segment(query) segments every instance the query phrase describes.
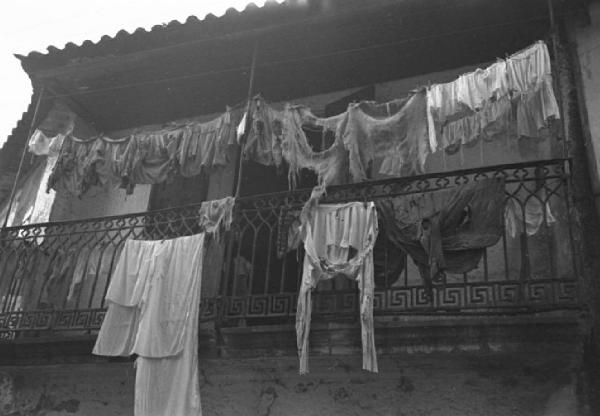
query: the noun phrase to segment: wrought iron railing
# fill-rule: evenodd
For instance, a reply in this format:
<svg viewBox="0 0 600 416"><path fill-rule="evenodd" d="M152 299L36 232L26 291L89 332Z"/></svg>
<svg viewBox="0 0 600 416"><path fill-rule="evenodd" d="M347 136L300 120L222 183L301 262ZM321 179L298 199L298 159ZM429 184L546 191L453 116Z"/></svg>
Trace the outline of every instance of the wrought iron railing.
<svg viewBox="0 0 600 416"><path fill-rule="evenodd" d="M428 293L416 267L406 255L394 248L381 232L375 249L376 287L374 306L376 315L416 313L484 313L532 311L578 307L577 265L573 243L574 219L570 214L568 161L562 159L441 173L331 187L322 202L329 203L391 199L442 191L467 183L493 177L504 177L510 225L497 245L486 250L478 267L469 273L448 276ZM193 234L201 231L198 225L198 204L184 207L138 214L68 222L40 224L7 228L0 237L0 335L9 339L21 333L25 336L55 331L77 333L98 330L105 312L104 297L122 245L126 239L162 239ZM221 244L222 261L220 288L201 302L201 320L217 320L222 325L248 325L290 321L295 314L296 298L301 275L302 249L288 251L289 229L310 194L310 189L238 198L231 231L209 244ZM314 316L357 316L357 291L348 280L338 279L318 287L314 299Z"/></svg>
<svg viewBox="0 0 600 416"><path fill-rule="evenodd" d="M375 274L376 290L374 302L375 314L499 312L519 312L573 307L578 305L576 262L572 236L574 224L569 212L569 166L566 160L547 161L507 165L331 187L321 202L331 203L393 199L440 191L482 179L498 177L504 178L508 217L512 215L513 227L508 228L497 245L486 250L477 269L461 275L448 275L445 282L433 287L430 297L415 265L389 244L381 231L375 250ZM269 318L294 316L301 273L301 250L290 252L279 258L277 252L285 242L284 228L295 219L310 194L310 190L243 198L238 204L239 211L234 227L234 236L229 243L229 267L225 267L222 294L224 301L222 316L226 319L250 318L259 323ZM314 298L313 314L358 315L358 296L356 288L341 278L317 291Z"/></svg>

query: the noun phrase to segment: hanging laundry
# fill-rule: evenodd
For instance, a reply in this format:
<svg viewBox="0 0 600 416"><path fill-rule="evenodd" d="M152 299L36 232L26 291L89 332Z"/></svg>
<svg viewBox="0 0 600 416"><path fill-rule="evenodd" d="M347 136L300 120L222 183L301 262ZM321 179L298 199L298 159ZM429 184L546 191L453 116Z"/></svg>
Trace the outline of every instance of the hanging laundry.
<svg viewBox="0 0 600 416"><path fill-rule="evenodd" d="M434 120L442 125L450 121L456 120L483 108L488 101L495 100L507 95L509 91L508 80L506 74L506 61L499 61L485 69L478 69L474 71L460 76L453 82L432 85L427 91L427 114L431 126Z"/></svg>
<svg viewBox="0 0 600 416"><path fill-rule="evenodd" d="M427 91L427 118L430 146L433 152L439 147L444 148L460 143L465 144L482 135L490 137L485 130L490 130L498 133L498 126L508 128L516 123L516 132L517 136L540 137L540 129L548 126L548 120L561 118L553 89L550 60L546 44L540 41L526 49L496 63L485 69L479 69L461 76L453 82L433 85ZM509 102L516 107L516 118L507 124L507 117L511 117Z"/></svg>
<svg viewBox="0 0 600 416"><path fill-rule="evenodd" d="M199 217L199 224L204 231L213 235L214 235L216 240L219 240L220 230L229 230L229 229L233 221L233 212L235 204L235 197L228 197L218 200L206 201L202 203L198 213Z"/></svg>
<svg viewBox="0 0 600 416"><path fill-rule="evenodd" d="M543 203L537 196L532 196L526 200L524 204L513 198L508 199L505 214L505 218L506 228L509 235L514 238L521 234L524 228L528 236L535 235L543 224L550 225L556 222L555 218L548 202Z"/></svg>
<svg viewBox="0 0 600 416"><path fill-rule="evenodd" d="M31 224L31 219L38 194L38 190L43 187L43 179L45 171L45 163L40 163L33 169L23 181L20 181L20 185L17 189L14 196L10 212L8 216L7 226L15 226ZM9 201L7 198L0 207L0 221L4 222L8 209Z"/></svg>
<svg viewBox="0 0 600 416"><path fill-rule="evenodd" d="M518 94L527 93L536 90L550 79L551 81L551 66L549 54L546 44L542 41L537 41L536 43L510 56L506 61L506 67L508 82L508 87L511 92Z"/></svg>
<svg viewBox="0 0 600 416"><path fill-rule="evenodd" d="M512 100L516 102L517 107L516 116L516 122L517 136L522 137L539 138L541 130L549 126L548 119L560 119L560 113L556 99L554 95L551 79L547 76L543 82L533 91L522 93Z"/></svg>
<svg viewBox="0 0 600 416"><path fill-rule="evenodd" d="M387 239L384 227L379 227L379 232L373 252L375 268L375 273L374 277L376 287L388 287L394 284L399 278L404 269L406 261L406 253L395 246L387 243ZM279 258L283 258L286 254L299 248L302 243L301 228L301 210L287 210L281 213L278 224L277 245L278 249L277 253Z"/></svg>
<svg viewBox="0 0 600 416"><path fill-rule="evenodd" d="M431 286L433 281L443 280L445 272L456 273L466 273L476 268L485 248L495 245L503 234L503 215L505 203L504 184L503 179L486 179L439 192L433 192L412 196L401 197L377 203L377 207L390 242L409 254L419 269L423 280L431 296Z"/></svg>
<svg viewBox="0 0 600 416"><path fill-rule="evenodd" d="M479 68L472 72L461 75L457 81L457 102L469 111L477 111L483 108L486 103L500 98L507 95L509 91L508 81L506 77L506 61L499 61L484 69ZM452 117L452 114L446 114L444 118Z"/></svg>
<svg viewBox="0 0 600 416"><path fill-rule="evenodd" d="M350 104L347 111L348 119L344 127L342 134L345 149L349 152L350 163L349 167L353 182L361 182L367 179L367 170L377 157L382 160L379 173L391 176L405 176L417 174L423 171L427 157L431 151L427 143L426 104L426 96L424 90L401 100L396 100L381 104L370 102L363 102L356 104Z"/></svg>
<svg viewBox="0 0 600 416"><path fill-rule="evenodd" d="M308 346L312 307L311 294L321 280L331 279L343 275L358 282L363 356L363 369L374 372L378 371L374 339L373 312L374 279L373 250L378 231L377 224L377 214L373 203L352 202L338 205L319 205L307 210L302 226L305 254L302 278L298 299L296 321L297 344L300 361L300 374L308 373Z"/></svg>
<svg viewBox="0 0 600 416"><path fill-rule="evenodd" d="M29 141L29 151L36 155L47 155L40 186L38 187L35 201L32 212L29 219L29 223L45 223L49 221L51 212L55 197L55 191L52 190L48 191L43 188L48 181L57 163L64 142L65 136L62 134L49 138L40 130L36 130ZM38 237L36 242L40 245L44 238Z"/></svg>
<svg viewBox="0 0 600 416"><path fill-rule="evenodd" d="M316 117L307 107L287 105L283 113L282 130L282 154L289 166L288 177L291 189L296 187L300 169L309 169L317 174L319 182L329 185L348 183L348 157L341 138L341 130L346 121L346 113L337 116L326 118ZM332 146L321 151L314 151L309 143L305 133L303 127L323 130L323 132L334 132L336 139Z"/></svg>
<svg viewBox="0 0 600 416"><path fill-rule="evenodd" d="M178 160L179 170L182 176L190 177L200 174L203 169L215 166L225 166L230 162L227 157L227 149L236 143L236 123L239 117L239 112L228 110L222 115L211 121L200 123L192 123L185 128L190 132L184 136L179 147L178 155Z"/></svg>
<svg viewBox="0 0 600 416"><path fill-rule="evenodd" d="M447 124L443 127L440 146L445 149L458 144L466 145L479 139L490 140L500 135L509 133L514 130L515 118L513 115L513 107L509 97L501 97L500 99L486 103L481 110L473 114L469 115Z"/></svg>
<svg viewBox="0 0 600 416"><path fill-rule="evenodd" d="M169 415L184 416L201 414L198 374L197 347L200 294L204 251L204 233L196 235L161 241L145 241L129 240L125 243L106 296L108 310L101 328L93 351L95 355L122 356L137 354L134 414L138 416Z"/></svg>
<svg viewBox="0 0 600 416"><path fill-rule="evenodd" d="M55 195L54 191L45 192L45 185L56 163L63 141L64 137L61 133L54 137L48 137L41 130L36 129L29 140L28 147L30 152L37 156L46 156L37 161L37 165L22 183L15 194L8 220L8 226L13 226L44 223L49 221ZM0 208L0 219L4 220L8 206L8 200ZM37 244L42 244L44 236L38 236L35 240Z"/></svg>
<svg viewBox="0 0 600 416"><path fill-rule="evenodd" d="M308 108L299 106L287 106L284 112L283 131L283 157L288 162L290 183L292 189L296 184L296 178L300 169L305 168L314 171L319 178L319 182L328 186L350 182L360 182L366 180L375 160L381 160L379 173L391 176L404 176L422 172L427 157L430 151L427 141L427 121L425 116L426 96L422 91L403 99L381 104L373 102L365 102L350 104L347 111L337 116L326 118L319 118L313 115ZM329 149L318 152L313 151L302 128L321 129L325 132L334 132L335 140Z"/></svg>
<svg viewBox="0 0 600 416"><path fill-rule="evenodd" d="M289 252L298 248L302 240L300 234L300 228L301 224L300 217L300 210L282 207L278 218L277 237L277 252L278 258L282 258Z"/></svg>
<svg viewBox="0 0 600 416"><path fill-rule="evenodd" d="M243 154L244 158L265 165L271 165L280 166L282 162L282 158L283 124L282 126L283 113L266 104L259 96L251 101L252 105L250 109L252 120L249 132L246 139Z"/></svg>
<svg viewBox="0 0 600 416"><path fill-rule="evenodd" d="M113 187L120 186L131 193L136 184L152 184L166 181L174 175L193 176L199 174L203 169L228 164L226 153L228 146L235 144L236 125L239 112L229 111L211 121L203 123L192 122L181 126L175 126L151 132L135 133L128 137L115 140L102 135L88 140L81 140L69 134L54 170L48 181L48 189L63 188L76 195L83 195L93 186Z"/></svg>

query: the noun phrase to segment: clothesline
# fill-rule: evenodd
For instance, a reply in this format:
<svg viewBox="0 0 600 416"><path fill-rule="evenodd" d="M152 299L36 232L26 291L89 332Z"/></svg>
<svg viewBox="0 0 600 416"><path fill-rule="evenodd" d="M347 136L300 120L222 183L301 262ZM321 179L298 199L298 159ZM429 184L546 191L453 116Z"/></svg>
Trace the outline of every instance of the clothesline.
<svg viewBox="0 0 600 416"><path fill-rule="evenodd" d="M295 186L300 169L312 169L325 185L364 181L374 160L381 160L379 173L394 177L422 173L429 153L466 144L482 136L491 137L513 131L520 136L539 137L539 130L546 126L549 119L560 117L552 86L549 56L546 45L540 41L529 47L491 65L462 75L454 81L419 89L402 99L381 104L365 101L349 104L346 111L333 117L317 118L306 106L286 104L283 110L277 110L258 95L247 106L245 101L212 120L205 122L191 121L144 132L138 130L125 137L115 139L102 135L85 141L69 134L48 183L48 189L64 188L76 195L81 195L93 186L121 186L131 192L136 184L152 184L166 181L174 175L193 176L205 169L228 165L227 147L236 144L236 131L248 107L251 124L243 151L245 159L265 165L281 165L284 159L289 167L288 175L291 189ZM306 135L304 130L335 134L334 143L327 149L314 151Z"/></svg>

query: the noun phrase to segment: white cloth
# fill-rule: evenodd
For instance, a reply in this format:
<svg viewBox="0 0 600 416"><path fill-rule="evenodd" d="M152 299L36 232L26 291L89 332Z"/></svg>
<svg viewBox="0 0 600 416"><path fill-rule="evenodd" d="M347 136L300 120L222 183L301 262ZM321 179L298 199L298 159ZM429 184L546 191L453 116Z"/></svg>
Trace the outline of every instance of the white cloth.
<svg viewBox="0 0 600 416"><path fill-rule="evenodd" d="M219 241L220 232L229 230L233 221L233 214L235 203L235 197L226 197L222 199L202 202L201 206L198 212L199 220L199 224L204 232L211 234Z"/></svg>
<svg viewBox="0 0 600 416"><path fill-rule="evenodd" d="M93 351L96 355L120 356L138 354L135 396L135 415L142 416L166 415L185 416L201 414L197 363L198 318L204 245L204 233L196 235L161 241L146 241L128 240L123 249L106 296L109 307Z"/></svg>
<svg viewBox="0 0 600 416"><path fill-rule="evenodd" d="M427 122L430 147L432 151L457 143L467 143L486 129L490 123L497 124L500 120L489 117L496 114L501 118L505 118L505 112L497 109L506 109L506 104L503 100L508 98L517 105L517 132L520 136L539 137L538 131L546 125L546 121L551 118L560 118L560 113L553 90L550 60L546 43L540 41L504 60L500 60L487 68L464 74L454 81L448 83L432 85L427 92Z"/></svg>
<svg viewBox="0 0 600 416"><path fill-rule="evenodd" d="M305 254L302 279L298 301L296 320L297 343L300 362L300 374L308 373L308 342L312 308L311 293L317 286L320 280L331 279L341 274L357 281L360 294L361 331L363 354L363 369L378 373L377 360L374 339L373 312L374 277L373 250L378 231L375 205L371 202L367 203L353 202L339 205L318 205L311 208L302 225L302 233L304 237Z"/></svg>
<svg viewBox="0 0 600 416"><path fill-rule="evenodd" d="M46 160L42 161L31 173L27 179L21 184L15 195L8 221L8 226L15 226L48 222L55 197L55 191L46 192L46 183L56 163L64 138L62 134L49 138L44 133L39 130L35 130L30 139L28 145L29 151L38 156L47 156ZM8 205L8 200L5 205L0 207L0 215L4 219ZM35 237L38 244L42 243L43 237Z"/></svg>
<svg viewBox="0 0 600 416"><path fill-rule="evenodd" d="M522 232L524 223L526 233L530 236L537 233L544 222L548 225L555 223L556 221L548 202L542 203L537 197L533 196L527 200L523 207L519 202L511 198L507 203L505 213L505 223L508 234L513 238Z"/></svg>

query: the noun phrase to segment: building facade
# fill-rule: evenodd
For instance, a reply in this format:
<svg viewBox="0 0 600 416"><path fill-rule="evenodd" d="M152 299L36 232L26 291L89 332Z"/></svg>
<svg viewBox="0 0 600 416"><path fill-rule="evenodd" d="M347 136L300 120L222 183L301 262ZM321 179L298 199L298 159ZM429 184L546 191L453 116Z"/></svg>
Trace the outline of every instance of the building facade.
<svg viewBox="0 0 600 416"><path fill-rule="evenodd" d="M124 243L129 239L166 240L201 232L201 203L235 196L232 224L207 242L202 281L198 345L203 414L593 414L599 408L593 393L600 385L596 369L599 296L598 151L596 114L598 5L591 1L380 1L287 1L214 16L127 33L19 57L35 88L30 107L0 152L0 209L4 223L0 253L0 408L7 414L132 414L135 371L131 358L104 358L90 354L107 311L106 295ZM426 279L418 256L395 238L380 212L378 239L374 243L374 329L380 374L361 372L360 302L356 284L338 276L314 289L310 340L311 374L299 376L295 324L305 251L292 232L315 185L328 185L322 203L372 202L424 212L449 214L448 194L501 180L502 196L501 229L493 243L477 246L476 264L462 268L452 263L451 235L461 239L463 251L475 239L440 226L448 272ZM533 50L547 51L549 83L531 93L494 85L493 99L472 98L481 104L429 121L431 90L520 62ZM363 136L352 133L335 118L365 108L388 113L371 118L402 121L365 128ZM307 142L287 137L292 112L311 111L297 131ZM472 201L461 212L463 225L484 217ZM422 97L424 111L410 119L411 97ZM331 155L340 144L339 167ZM347 143L359 136L357 150ZM469 84L462 91L480 91Z"/></svg>

